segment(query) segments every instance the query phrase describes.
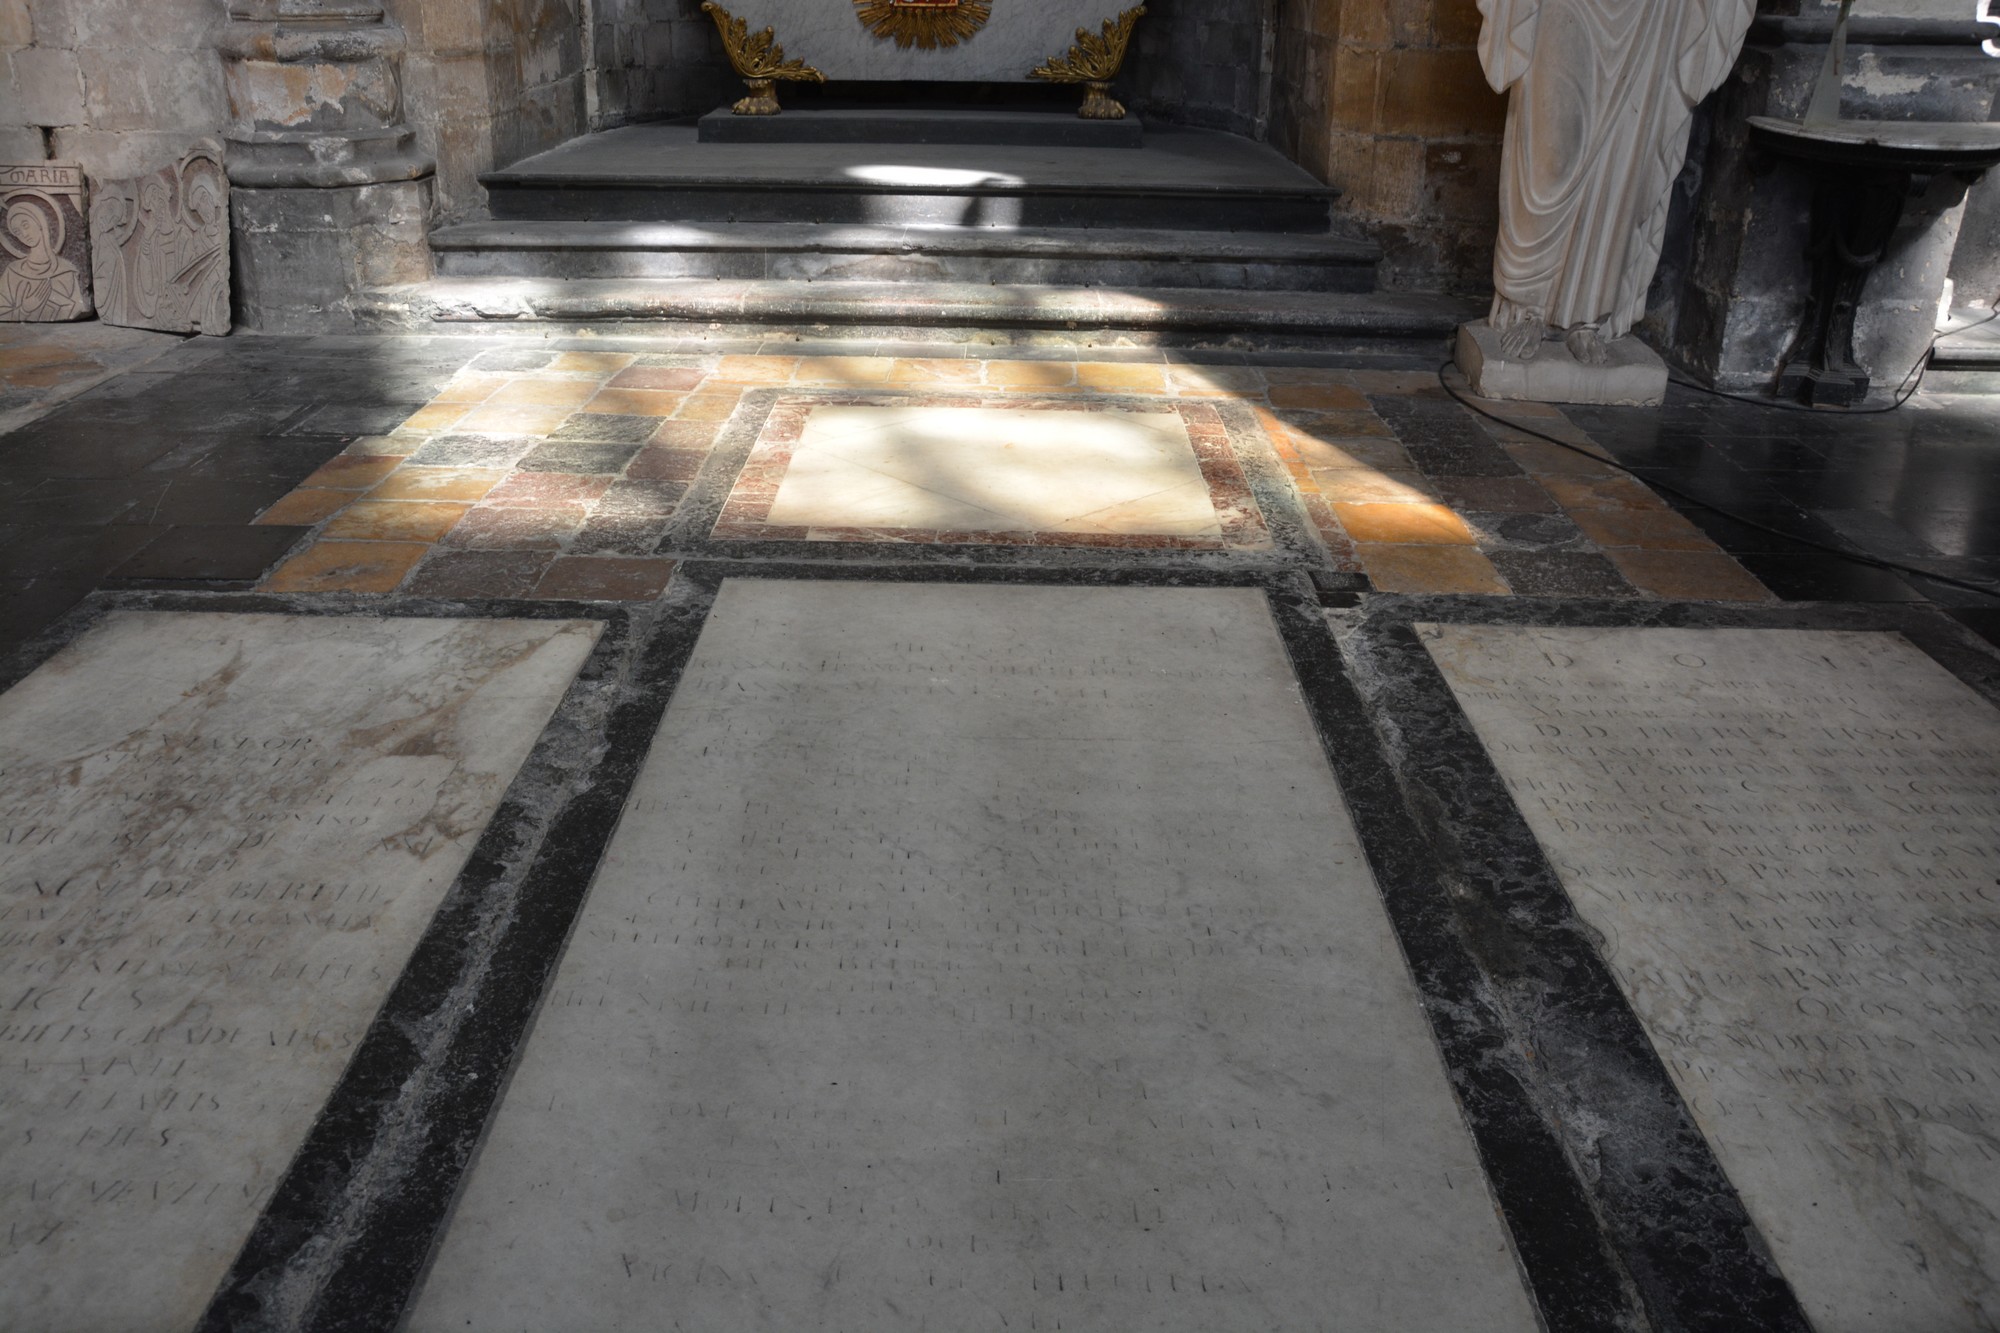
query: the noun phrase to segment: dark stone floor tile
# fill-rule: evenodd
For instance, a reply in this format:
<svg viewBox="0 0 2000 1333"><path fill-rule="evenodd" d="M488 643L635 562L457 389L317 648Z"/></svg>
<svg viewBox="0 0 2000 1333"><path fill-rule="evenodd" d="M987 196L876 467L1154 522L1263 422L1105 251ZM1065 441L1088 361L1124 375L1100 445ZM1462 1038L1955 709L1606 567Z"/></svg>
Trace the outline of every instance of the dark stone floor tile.
<svg viewBox="0 0 2000 1333"><path fill-rule="evenodd" d="M1948 612L1951 616L1987 642L2000 648L2000 605L1980 608L1957 608Z"/></svg>
<svg viewBox="0 0 2000 1333"><path fill-rule="evenodd" d="M1528 476L1440 476L1430 478L1430 483L1442 502L1455 509L1499 513L1553 513L1559 509L1557 502L1539 482Z"/></svg>
<svg viewBox="0 0 2000 1333"><path fill-rule="evenodd" d="M158 492L143 514L135 511L129 520L167 526L207 526L247 524L296 486L296 479L279 476L248 476L228 480L195 478L171 478L160 482Z"/></svg>
<svg viewBox="0 0 2000 1333"><path fill-rule="evenodd" d="M410 455L407 461L412 464L426 466L512 467L541 443L536 437L463 433L434 436Z"/></svg>
<svg viewBox="0 0 2000 1333"><path fill-rule="evenodd" d="M162 536L168 529L134 524L109 524L101 525L11 525L0 529L0 579L19 581L54 577L94 582Z"/></svg>
<svg viewBox="0 0 2000 1333"><path fill-rule="evenodd" d="M1463 511L1459 514L1479 537L1479 545L1490 554L1497 551L1524 550L1546 551L1587 544L1583 532L1567 516L1550 513L1524 513Z"/></svg>
<svg viewBox="0 0 2000 1333"><path fill-rule="evenodd" d="M344 451L349 437L284 435L234 438L218 442L180 471L183 476L194 479L227 480L256 475L302 479ZM149 471L167 471L171 455L158 461Z"/></svg>
<svg viewBox="0 0 2000 1333"><path fill-rule="evenodd" d="M659 427L662 417L600 413L577 413L564 422L550 437L556 441L571 441L644 444Z"/></svg>
<svg viewBox="0 0 2000 1333"><path fill-rule="evenodd" d="M1404 451L1418 469L1433 477L1506 477L1523 475L1523 470L1498 444L1483 439L1473 444L1443 444L1405 441Z"/></svg>
<svg viewBox="0 0 2000 1333"><path fill-rule="evenodd" d="M1895 573L1831 555L1815 554L1751 554L1739 558L1744 567L1774 594L1784 600L1850 602L1907 602L1924 600L1922 594Z"/></svg>
<svg viewBox="0 0 2000 1333"><path fill-rule="evenodd" d="M556 554L548 550L464 550L438 549L428 556L404 587L412 595L446 597L523 597L529 595Z"/></svg>
<svg viewBox="0 0 2000 1333"><path fill-rule="evenodd" d="M1487 556L1516 595L1546 597L1623 597L1636 595L1636 590L1622 576L1607 557L1589 552L1499 550L1489 552Z"/></svg>
<svg viewBox="0 0 2000 1333"><path fill-rule="evenodd" d="M615 483L598 502L594 512L595 516L622 515L665 517L671 514L688 487L683 482L634 479L624 479Z"/></svg>
<svg viewBox="0 0 2000 1333"><path fill-rule="evenodd" d="M1790 506L1744 507L1726 515L1699 506L1683 505L1676 507L1724 550L1733 554L1773 553L1796 554L1814 550L1806 542L1843 546L1840 534L1803 510Z"/></svg>
<svg viewBox="0 0 2000 1333"><path fill-rule="evenodd" d="M0 503L0 525L91 525L117 523L147 524L154 521L150 515L167 483L157 478L72 479L52 478L19 490L8 488Z"/></svg>
<svg viewBox="0 0 2000 1333"><path fill-rule="evenodd" d="M548 471L581 474L619 473L641 449L640 442L618 443L601 443L574 441L542 443L517 464L523 471Z"/></svg>
<svg viewBox="0 0 2000 1333"><path fill-rule="evenodd" d="M626 513L612 512L594 514L571 539L569 551L577 555L600 554L644 555L652 553L658 546L671 519L671 513Z"/></svg>
<svg viewBox="0 0 2000 1333"><path fill-rule="evenodd" d="M112 578L243 582L257 580L311 530L304 526L180 526L171 528L109 573Z"/></svg>
<svg viewBox="0 0 2000 1333"><path fill-rule="evenodd" d="M173 450L182 441L174 434L136 423L105 423L71 424L43 419L0 439L0 471L8 475L59 478L123 478L138 472Z"/></svg>
<svg viewBox="0 0 2000 1333"><path fill-rule="evenodd" d="M332 402L306 412L287 427L287 433L355 436L385 434L394 430L423 406L424 402L379 404ZM316 392L331 392L335 386L316 386Z"/></svg>

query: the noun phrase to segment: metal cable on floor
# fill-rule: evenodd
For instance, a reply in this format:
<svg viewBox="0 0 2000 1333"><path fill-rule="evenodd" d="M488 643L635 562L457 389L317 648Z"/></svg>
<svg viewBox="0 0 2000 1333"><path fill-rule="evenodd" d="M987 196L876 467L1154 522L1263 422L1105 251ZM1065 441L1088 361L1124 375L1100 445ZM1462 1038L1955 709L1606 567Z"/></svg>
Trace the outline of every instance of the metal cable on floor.
<svg viewBox="0 0 2000 1333"><path fill-rule="evenodd" d="M1933 572L1800 536L1735 513L1650 476L1609 457L1574 445L1529 426L1503 418L1481 406L1478 401L1454 388L1446 375L1456 364L1448 360L1438 368L1438 381L1447 394L1461 405L1487 419L1631 475L1653 489L1752 529L1809 548L1863 565L1917 577L1985 597L2000 600L2000 579L1968 579Z"/></svg>

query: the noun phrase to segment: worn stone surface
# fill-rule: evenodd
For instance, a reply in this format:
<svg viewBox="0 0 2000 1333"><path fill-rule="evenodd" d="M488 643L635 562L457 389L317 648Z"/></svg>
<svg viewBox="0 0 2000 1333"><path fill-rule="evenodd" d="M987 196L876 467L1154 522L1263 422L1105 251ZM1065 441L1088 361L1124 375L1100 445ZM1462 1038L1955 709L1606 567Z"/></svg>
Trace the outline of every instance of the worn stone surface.
<svg viewBox="0 0 2000 1333"><path fill-rule="evenodd" d="M0 802L11 830L0 908L0 969L10 980L0 1196L0 1323L22 1329L192 1326L524 756L597 636L595 626L556 621L349 620L271 615L115 614L0 699Z"/></svg>
<svg viewBox="0 0 2000 1333"><path fill-rule="evenodd" d="M341 188L238 188L233 192L231 226L236 249L237 308L244 326L270 332L316 333L353 328L356 310L376 299L371 293L423 281L432 272L426 225L434 190L429 178Z"/></svg>
<svg viewBox="0 0 2000 1333"><path fill-rule="evenodd" d="M1437 627L1425 637L1694 1115L1819 1330L1984 1329L2000 1310L2000 1255L1991 1218L2000 1183L1989 1127L1999 1108L1990 1026L2000 995L1992 970L1993 886L2000 855L1992 836L2000 794L2000 712L1897 635L1806 631Z"/></svg>
<svg viewBox="0 0 2000 1333"><path fill-rule="evenodd" d="M1622 337L1605 346L1608 364L1599 367L1580 362L1561 341L1544 341L1530 360L1509 358L1501 345L1501 336L1486 319L1459 327L1453 357L1475 395L1488 399L1587 404L1650 406L1664 403L1669 375L1662 359L1635 336Z"/></svg>
<svg viewBox="0 0 2000 1333"><path fill-rule="evenodd" d="M53 322L80 319L93 313L85 183L77 163L39 162L0 165L0 321Z"/></svg>
<svg viewBox="0 0 2000 1333"><path fill-rule="evenodd" d="M90 222L92 266L100 316L106 323L174 332L229 333L231 326L229 245L230 233L230 194L219 145L207 144L194 148L175 164L134 179L99 182L92 201Z"/></svg>
<svg viewBox="0 0 2000 1333"><path fill-rule="evenodd" d="M631 799L411 1322L416 1329L560 1323L587 1308L597 1328L652 1328L667 1309L689 1325L905 1324L1215 1328L1352 1322L1378 1328L1535 1328L1405 969L1262 596L1254 590L987 587L736 580L725 583Z"/></svg>

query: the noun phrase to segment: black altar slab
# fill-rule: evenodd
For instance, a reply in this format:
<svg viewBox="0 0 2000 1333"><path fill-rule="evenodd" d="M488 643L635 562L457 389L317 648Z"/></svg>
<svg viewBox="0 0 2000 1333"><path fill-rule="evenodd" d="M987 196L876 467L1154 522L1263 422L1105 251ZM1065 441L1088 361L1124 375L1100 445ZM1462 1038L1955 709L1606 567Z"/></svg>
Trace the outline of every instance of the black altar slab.
<svg viewBox="0 0 2000 1333"><path fill-rule="evenodd" d="M1143 122L1133 114L1119 120L1086 120L1067 110L880 108L787 109L776 116L737 115L723 106L701 117L697 125L699 144L943 144L1138 149L1143 143Z"/></svg>

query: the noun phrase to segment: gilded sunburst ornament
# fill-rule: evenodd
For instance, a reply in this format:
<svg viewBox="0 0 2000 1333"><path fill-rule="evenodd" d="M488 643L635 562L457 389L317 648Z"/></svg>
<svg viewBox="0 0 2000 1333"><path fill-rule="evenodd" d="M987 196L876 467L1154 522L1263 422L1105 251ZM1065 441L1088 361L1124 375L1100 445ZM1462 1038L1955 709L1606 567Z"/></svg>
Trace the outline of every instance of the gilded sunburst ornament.
<svg viewBox="0 0 2000 1333"><path fill-rule="evenodd" d="M990 5L982 0L855 0L857 16L878 37L894 40L899 47L929 49L954 46L978 32L990 18Z"/></svg>

